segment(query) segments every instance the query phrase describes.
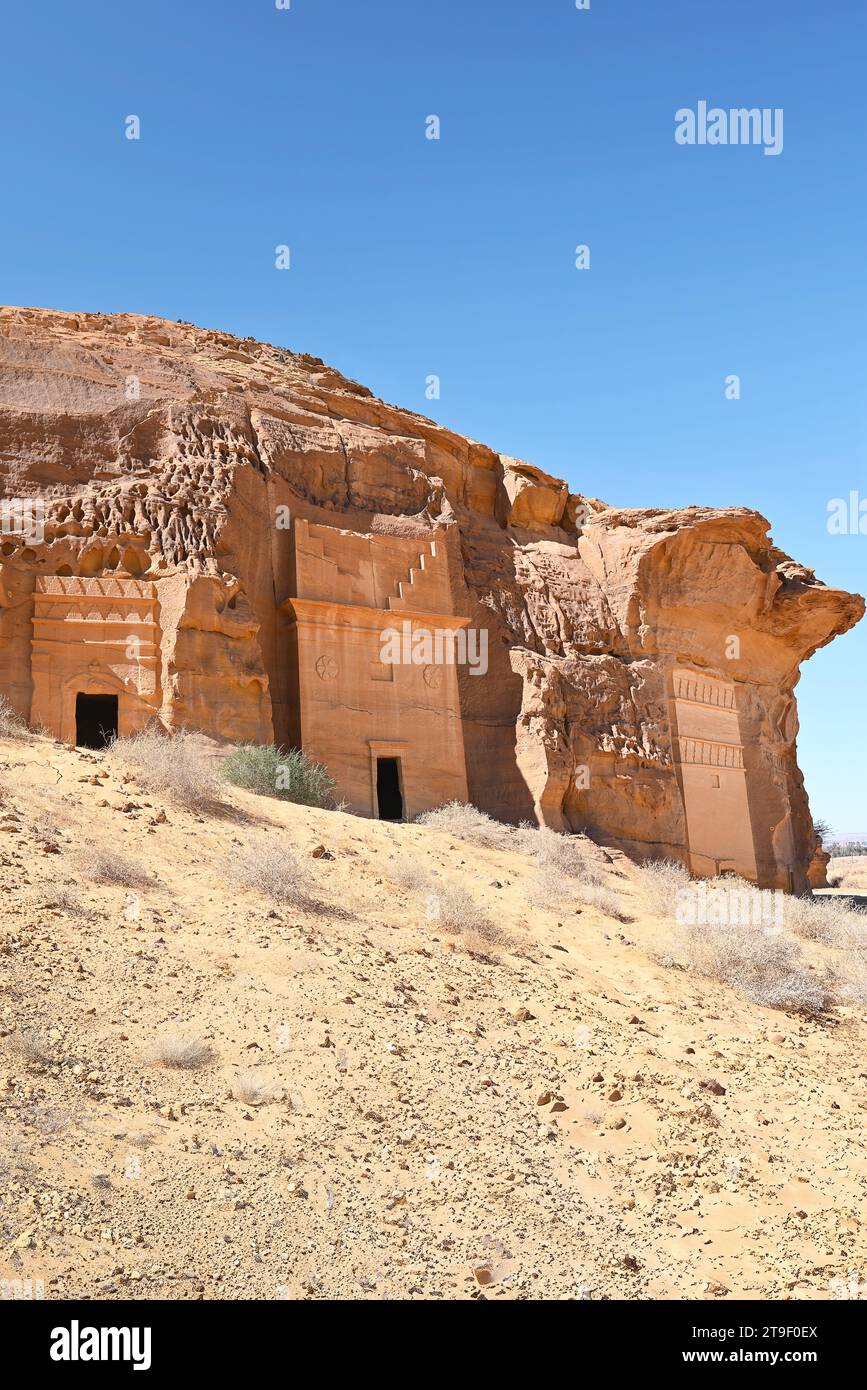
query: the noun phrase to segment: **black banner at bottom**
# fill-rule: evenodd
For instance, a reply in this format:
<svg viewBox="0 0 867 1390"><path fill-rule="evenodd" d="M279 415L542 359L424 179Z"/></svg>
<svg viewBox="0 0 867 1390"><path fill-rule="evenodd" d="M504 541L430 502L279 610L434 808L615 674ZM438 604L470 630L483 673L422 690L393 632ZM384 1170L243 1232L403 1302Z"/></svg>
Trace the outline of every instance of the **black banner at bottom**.
<svg viewBox="0 0 867 1390"><path fill-rule="evenodd" d="M187 1372L250 1373L277 1357L287 1372L301 1348L309 1355L314 1347L336 1362L344 1345L357 1374L368 1357L381 1365L398 1331L394 1303L387 1303L387 1321L377 1326L377 1301L336 1303L308 1299L300 1303L115 1301L98 1303L3 1301L0 1306L7 1355L16 1354L25 1368L62 1380L72 1375L92 1378L107 1369L112 1375L164 1376ZM863 1311L857 1302L815 1302L626 1303L587 1301L545 1305L548 1334L569 1358L595 1352L619 1376L631 1370L669 1375L679 1369L700 1378L707 1370L761 1367L771 1371L805 1368L824 1374L851 1367L864 1330ZM503 1352L513 1356L522 1336L520 1313L527 1314L527 1331L539 1329L528 1303L522 1303L517 1322L487 1324L480 1309L459 1327L471 1337L461 1343L460 1363L463 1374L473 1359L472 1346L488 1370ZM364 1325L357 1335L351 1332L355 1312L363 1314ZM334 1331L345 1318L350 1338L344 1342ZM440 1331L442 1313L421 1332ZM432 1370L427 1349L420 1370ZM484 1326L484 1341L475 1345L472 1339Z"/></svg>

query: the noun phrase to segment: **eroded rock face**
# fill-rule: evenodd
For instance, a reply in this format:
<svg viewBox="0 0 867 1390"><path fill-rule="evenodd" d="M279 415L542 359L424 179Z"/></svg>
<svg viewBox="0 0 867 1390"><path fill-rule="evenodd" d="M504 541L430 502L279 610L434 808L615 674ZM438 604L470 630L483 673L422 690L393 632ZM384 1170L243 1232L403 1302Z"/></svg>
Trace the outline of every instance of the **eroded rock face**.
<svg viewBox="0 0 867 1390"><path fill-rule="evenodd" d="M105 316L10 308L0 310L0 476L6 504L0 548L0 689L21 713L71 741L81 734L81 697L109 697L122 733L157 717L167 726L199 727L222 739L297 742L328 763L351 807L365 814L411 814L456 795L508 820L529 817L562 829L590 828L639 856L675 856L705 875L732 868L766 886L803 890L816 844L795 750L799 664L863 615L862 599L827 587L772 545L766 520L748 509L622 510L573 493L558 479L377 399L316 359L187 325L130 315ZM446 631L487 637L486 664L453 661L424 648L425 633ZM381 659L386 630L398 637L398 663Z"/></svg>

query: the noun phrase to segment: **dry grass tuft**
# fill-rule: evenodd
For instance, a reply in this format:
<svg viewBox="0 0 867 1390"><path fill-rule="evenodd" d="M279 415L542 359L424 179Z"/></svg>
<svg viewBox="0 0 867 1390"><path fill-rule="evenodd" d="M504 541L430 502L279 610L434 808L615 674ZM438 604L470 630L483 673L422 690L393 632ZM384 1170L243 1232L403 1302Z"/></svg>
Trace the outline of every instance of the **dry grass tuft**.
<svg viewBox="0 0 867 1390"><path fill-rule="evenodd" d="M132 778L146 792L165 796L190 811L199 812L217 809L222 803L217 773L213 762L197 737L189 730L180 730L169 735L152 725L131 736L113 739L108 748L108 755L120 775Z"/></svg>
<svg viewBox="0 0 867 1390"><path fill-rule="evenodd" d="M232 1084L232 1094L233 1098L248 1106L258 1106L270 1103L278 1097L280 1088L277 1083L268 1080L253 1070L244 1070L236 1074Z"/></svg>
<svg viewBox="0 0 867 1390"><path fill-rule="evenodd" d="M417 817L416 823L430 829L451 834L456 838L480 846L531 855L540 871L553 872L590 883L604 884L606 880L604 868L595 860L596 848L584 834L560 833L548 827L536 827L525 821L518 826L497 821L470 804L453 801Z"/></svg>
<svg viewBox="0 0 867 1390"><path fill-rule="evenodd" d="M6 696L0 694L0 738L18 739L26 737L28 732L26 722L16 711Z"/></svg>
<svg viewBox="0 0 867 1390"><path fill-rule="evenodd" d="M488 847L504 849L512 848L516 830L514 826L499 822L470 804L457 801L451 801L438 808L423 813L416 818L416 823L431 829L451 834L457 838Z"/></svg>
<svg viewBox="0 0 867 1390"><path fill-rule="evenodd" d="M84 918L89 915L90 910L74 889L63 885L58 885L41 905L42 909L59 911L71 917Z"/></svg>
<svg viewBox="0 0 867 1390"><path fill-rule="evenodd" d="M157 1040L147 1049L146 1060L152 1064L174 1069L192 1070L204 1067L214 1060L213 1050L209 1044L198 1038L175 1034L168 1034Z"/></svg>
<svg viewBox="0 0 867 1390"><path fill-rule="evenodd" d="M94 882L132 887L146 888L154 886L154 880L147 872L133 861L119 852L103 847L94 847L86 857L84 863L84 870Z"/></svg>
<svg viewBox="0 0 867 1390"><path fill-rule="evenodd" d="M573 889L578 901L583 905L593 907L605 915L621 922L628 922L632 920L631 916L625 911L619 893L603 884L591 883L585 885L578 883Z"/></svg>
<svg viewBox="0 0 867 1390"><path fill-rule="evenodd" d="M834 897L798 897L763 889L733 876L690 883L679 866L645 866L641 873L657 894L655 905L676 921L676 947L672 962L728 984L754 1003L815 1015L839 1002L867 1006L867 914ZM814 963L805 958L799 940L810 943L817 955Z"/></svg>
<svg viewBox="0 0 867 1390"><path fill-rule="evenodd" d="M829 1003L826 989L810 968L794 938L776 928L729 922L680 927L679 935L679 953L685 966L708 978L727 983L744 997L759 1005L807 1014L821 1013Z"/></svg>
<svg viewBox="0 0 867 1390"><path fill-rule="evenodd" d="M567 878L581 880L588 884L604 885L607 880L604 867L595 859L596 847L585 835L563 834L546 827L534 827L524 823L514 832L515 840L514 847L532 856L540 874L558 874Z"/></svg>
<svg viewBox="0 0 867 1390"><path fill-rule="evenodd" d="M53 1063L55 1055L55 1051L50 1042L38 1028L31 1026L23 1026L11 1037L11 1046L14 1053L26 1063L33 1066L47 1066Z"/></svg>
<svg viewBox="0 0 867 1390"><path fill-rule="evenodd" d="M691 881L683 865L668 863L644 865L639 875L653 909L667 916L673 923L674 950L667 962L728 985L755 1004L809 1015L821 1013L831 1002L827 980L821 980L804 956L796 938L785 928L784 895L759 889L754 885L731 875L712 880Z"/></svg>
<svg viewBox="0 0 867 1390"><path fill-rule="evenodd" d="M432 878L431 872L424 863L408 854L397 856L387 870L389 879L397 886L408 891L420 893L429 889Z"/></svg>
<svg viewBox="0 0 867 1390"><path fill-rule="evenodd" d="M595 881L584 882L556 869L539 866L533 878L529 880L525 896L527 905L532 909L564 913L575 911L578 906L589 906L618 921L631 920L624 910L620 895L604 884Z"/></svg>
<svg viewBox="0 0 867 1390"><path fill-rule="evenodd" d="M860 909L853 908L847 900L831 896L801 897L786 897L784 911L785 922L792 932L803 939L817 941L831 947L847 950L867 950L867 913Z"/></svg>
<svg viewBox="0 0 867 1390"><path fill-rule="evenodd" d="M393 881L422 899L424 917L430 925L460 939L465 949L475 954L486 955L492 951L507 950L516 944L511 934L504 928L490 920L467 888L461 883L442 880L424 865L406 856L398 861L388 872Z"/></svg>
<svg viewBox="0 0 867 1390"><path fill-rule="evenodd" d="M673 916L677 909L678 893L682 890L688 888L692 881L689 871L681 862L670 860L644 862L637 870L638 882L645 905L650 911L663 916Z"/></svg>
<svg viewBox="0 0 867 1390"><path fill-rule="evenodd" d="M301 860L277 833L252 835L232 853L229 863L229 872L239 886L258 892L273 901L309 910L322 910L317 898L317 880L309 865Z"/></svg>

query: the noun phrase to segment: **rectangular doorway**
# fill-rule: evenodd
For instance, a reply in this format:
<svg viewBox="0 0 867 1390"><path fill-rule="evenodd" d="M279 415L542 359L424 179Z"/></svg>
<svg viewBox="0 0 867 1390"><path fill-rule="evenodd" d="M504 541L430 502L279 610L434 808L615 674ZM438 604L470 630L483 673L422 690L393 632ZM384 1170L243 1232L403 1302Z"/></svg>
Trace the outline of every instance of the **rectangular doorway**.
<svg viewBox="0 0 867 1390"><path fill-rule="evenodd" d="M404 808L402 788L400 759L396 757L378 757L376 783L378 819L398 821L403 820Z"/></svg>
<svg viewBox="0 0 867 1390"><path fill-rule="evenodd" d="M118 699L116 695L101 694L91 695L78 693L76 697L76 746L98 749L105 748L118 733Z"/></svg>

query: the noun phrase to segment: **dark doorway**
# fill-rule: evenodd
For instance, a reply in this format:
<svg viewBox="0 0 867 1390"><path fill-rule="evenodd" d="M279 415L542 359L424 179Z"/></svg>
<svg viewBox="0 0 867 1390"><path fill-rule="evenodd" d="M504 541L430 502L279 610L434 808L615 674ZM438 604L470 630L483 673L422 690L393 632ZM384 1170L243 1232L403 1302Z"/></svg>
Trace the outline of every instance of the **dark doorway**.
<svg viewBox="0 0 867 1390"><path fill-rule="evenodd" d="M403 819L403 797L401 787L400 758L380 757L377 761L377 792L378 814L380 819L398 821Z"/></svg>
<svg viewBox="0 0 867 1390"><path fill-rule="evenodd" d="M118 732L118 697L114 695L96 695L76 694L76 745L98 749L103 749Z"/></svg>

